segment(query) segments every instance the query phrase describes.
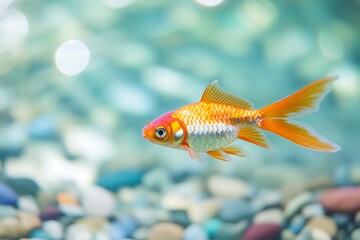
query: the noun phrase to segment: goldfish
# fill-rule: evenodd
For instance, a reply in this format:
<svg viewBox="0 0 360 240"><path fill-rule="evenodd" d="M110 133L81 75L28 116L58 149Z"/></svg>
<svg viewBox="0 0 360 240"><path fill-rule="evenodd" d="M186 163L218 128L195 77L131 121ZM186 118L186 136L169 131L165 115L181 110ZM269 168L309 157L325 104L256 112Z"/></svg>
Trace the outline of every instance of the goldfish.
<svg viewBox="0 0 360 240"><path fill-rule="evenodd" d="M332 83L340 77L336 75L315 81L292 94L282 99L260 109L254 109L251 103L222 89L216 80L209 84L204 91L199 102L189 104L164 114L147 124L142 131L143 137L153 143L168 147L184 150L188 152L191 158L199 158L199 153L206 153L217 160L231 161L230 155L245 157L245 153L241 146L233 143L238 139L252 143L264 148L270 148L270 144L261 130L269 131L289 140L302 147L324 152L335 152L340 150L340 146L325 138L308 125L293 120L293 118L304 116L318 111L322 100L330 91Z"/></svg>

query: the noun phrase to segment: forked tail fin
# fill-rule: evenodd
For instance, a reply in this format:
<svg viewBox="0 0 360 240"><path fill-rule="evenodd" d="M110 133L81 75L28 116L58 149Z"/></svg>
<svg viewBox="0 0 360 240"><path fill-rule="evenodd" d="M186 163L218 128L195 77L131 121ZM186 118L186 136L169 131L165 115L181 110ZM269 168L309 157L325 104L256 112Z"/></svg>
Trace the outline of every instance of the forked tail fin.
<svg viewBox="0 0 360 240"><path fill-rule="evenodd" d="M335 76L324 78L311 83L289 96L267 106L259 110L263 114L263 119L260 125L260 128L277 134L303 147L326 152L335 152L340 150L340 146L326 139L309 126L289 120L292 117L300 117L314 112L318 110L322 99L328 94L332 83L340 77Z"/></svg>

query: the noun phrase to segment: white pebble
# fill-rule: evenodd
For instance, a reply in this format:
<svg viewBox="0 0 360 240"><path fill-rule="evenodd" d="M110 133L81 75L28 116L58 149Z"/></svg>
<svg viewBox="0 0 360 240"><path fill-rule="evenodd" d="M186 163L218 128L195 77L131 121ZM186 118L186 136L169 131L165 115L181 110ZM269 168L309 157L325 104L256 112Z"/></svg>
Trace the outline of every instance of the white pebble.
<svg viewBox="0 0 360 240"><path fill-rule="evenodd" d="M52 239L57 240L62 239L64 234L62 224L57 221L52 220L50 221L45 221L42 226L43 228L48 234Z"/></svg>
<svg viewBox="0 0 360 240"><path fill-rule="evenodd" d="M91 216L100 216L107 217L111 215L114 211L116 202L115 203L115 198L112 193L100 187L96 186L92 186L84 191L82 195L82 205L86 213Z"/></svg>

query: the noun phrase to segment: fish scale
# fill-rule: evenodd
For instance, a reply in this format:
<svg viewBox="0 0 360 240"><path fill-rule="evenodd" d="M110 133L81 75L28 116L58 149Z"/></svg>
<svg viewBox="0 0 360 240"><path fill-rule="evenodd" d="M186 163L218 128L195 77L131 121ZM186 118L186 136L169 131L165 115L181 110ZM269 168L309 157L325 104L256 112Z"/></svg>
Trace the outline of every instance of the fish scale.
<svg viewBox="0 0 360 240"><path fill-rule="evenodd" d="M185 124L188 134L188 138L187 140L190 148L197 152L209 151L222 148L227 146L237 139L239 130L242 124L252 123L256 116L260 116L258 111L256 110L239 109L228 105L203 102L198 102L198 103L187 105L179 109L172 114L172 117L177 118Z"/></svg>

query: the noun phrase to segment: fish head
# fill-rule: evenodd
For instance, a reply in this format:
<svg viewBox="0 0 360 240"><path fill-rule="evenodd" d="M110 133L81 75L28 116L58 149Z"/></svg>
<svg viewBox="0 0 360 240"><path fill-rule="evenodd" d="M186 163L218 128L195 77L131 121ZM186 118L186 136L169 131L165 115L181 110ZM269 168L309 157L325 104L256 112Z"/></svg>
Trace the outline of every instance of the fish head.
<svg viewBox="0 0 360 240"><path fill-rule="evenodd" d="M185 129L183 125L179 119L172 117L172 111L161 116L150 122L143 128L142 132L142 136L151 142L157 144L169 147L176 148L180 146L184 142L185 136Z"/></svg>

